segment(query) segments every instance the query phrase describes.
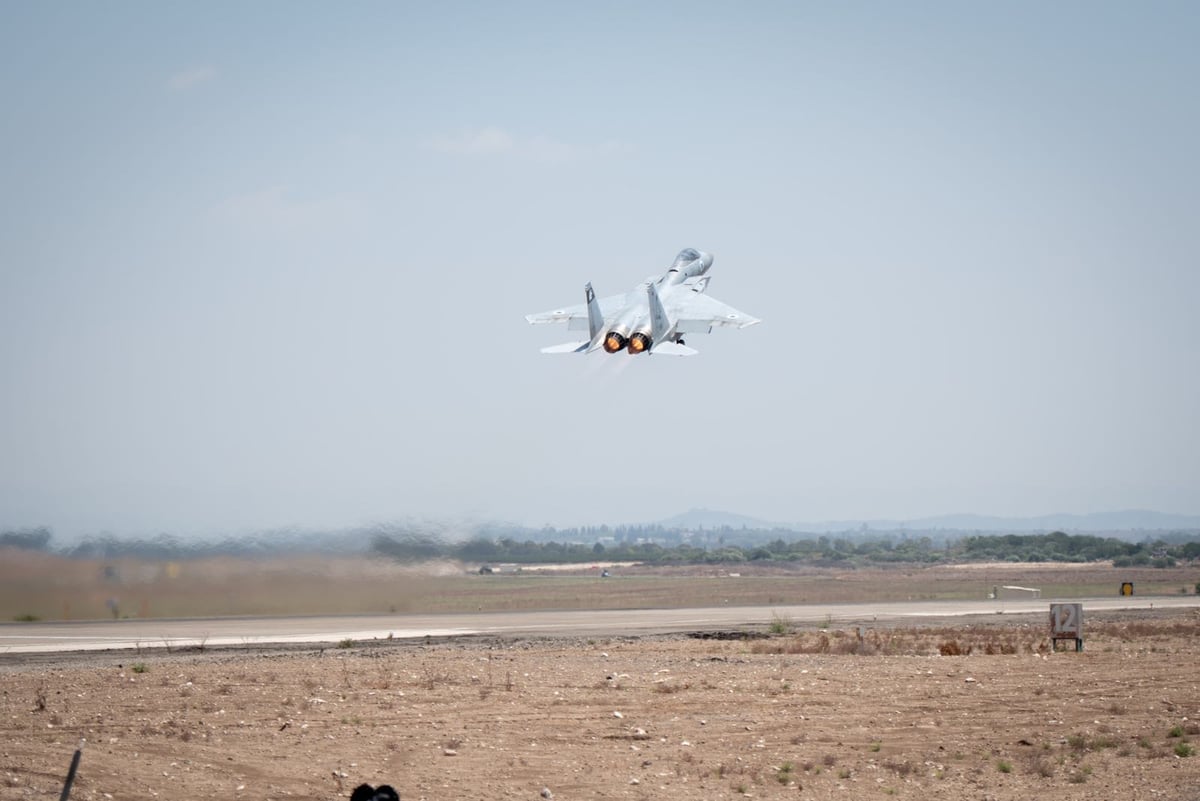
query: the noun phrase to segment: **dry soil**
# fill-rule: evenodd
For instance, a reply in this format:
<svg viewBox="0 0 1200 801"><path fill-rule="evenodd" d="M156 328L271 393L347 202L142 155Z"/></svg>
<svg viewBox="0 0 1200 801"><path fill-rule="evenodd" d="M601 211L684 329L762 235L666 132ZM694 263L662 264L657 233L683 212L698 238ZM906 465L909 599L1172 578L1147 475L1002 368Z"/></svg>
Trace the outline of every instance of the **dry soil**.
<svg viewBox="0 0 1200 801"><path fill-rule="evenodd" d="M1091 617L1084 652L1050 652L1041 619L903 628L792 631L765 637L741 631L708 638L682 636L630 639L469 640L283 651L76 655L0 659L0 799L57 798L73 751L86 739L73 799L345 799L358 782L395 785L403 799L580 799L858 798L947 799L1200 799L1200 724L1199 620L1194 612Z"/></svg>

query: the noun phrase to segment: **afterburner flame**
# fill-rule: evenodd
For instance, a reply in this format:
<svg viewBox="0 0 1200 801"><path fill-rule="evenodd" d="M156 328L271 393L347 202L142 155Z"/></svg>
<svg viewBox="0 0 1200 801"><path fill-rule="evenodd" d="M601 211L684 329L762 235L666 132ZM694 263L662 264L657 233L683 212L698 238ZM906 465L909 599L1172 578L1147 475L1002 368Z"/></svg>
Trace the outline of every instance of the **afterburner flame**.
<svg viewBox="0 0 1200 801"><path fill-rule="evenodd" d="M615 353L625 348L627 341L622 335L616 332L610 332L606 337L603 344L605 351L609 353Z"/></svg>

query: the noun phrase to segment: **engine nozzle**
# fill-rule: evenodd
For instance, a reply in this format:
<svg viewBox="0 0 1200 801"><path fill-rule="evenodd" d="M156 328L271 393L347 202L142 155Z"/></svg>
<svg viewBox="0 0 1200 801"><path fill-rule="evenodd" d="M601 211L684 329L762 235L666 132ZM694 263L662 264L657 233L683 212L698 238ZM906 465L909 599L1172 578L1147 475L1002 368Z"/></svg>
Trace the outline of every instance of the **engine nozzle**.
<svg viewBox="0 0 1200 801"><path fill-rule="evenodd" d="M635 355L649 350L651 344L651 340L649 336L642 332L636 332L628 339L628 349L629 353Z"/></svg>
<svg viewBox="0 0 1200 801"><path fill-rule="evenodd" d="M625 348L629 344L629 340L622 334L616 331L610 331L605 337L603 344L604 350L608 353L615 353Z"/></svg>

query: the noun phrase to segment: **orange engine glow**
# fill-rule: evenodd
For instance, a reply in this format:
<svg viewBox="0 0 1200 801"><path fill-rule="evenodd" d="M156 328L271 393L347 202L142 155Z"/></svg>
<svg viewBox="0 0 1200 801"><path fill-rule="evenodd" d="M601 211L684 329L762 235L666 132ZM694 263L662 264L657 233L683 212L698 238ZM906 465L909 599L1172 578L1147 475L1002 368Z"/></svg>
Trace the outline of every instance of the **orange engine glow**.
<svg viewBox="0 0 1200 801"><path fill-rule="evenodd" d="M607 334L603 343L604 350L609 353L615 353L625 348L628 341L621 334L614 331Z"/></svg>
<svg viewBox="0 0 1200 801"><path fill-rule="evenodd" d="M628 342L628 349L631 354L638 354L647 350L651 344L648 336L643 333L639 332L632 335Z"/></svg>

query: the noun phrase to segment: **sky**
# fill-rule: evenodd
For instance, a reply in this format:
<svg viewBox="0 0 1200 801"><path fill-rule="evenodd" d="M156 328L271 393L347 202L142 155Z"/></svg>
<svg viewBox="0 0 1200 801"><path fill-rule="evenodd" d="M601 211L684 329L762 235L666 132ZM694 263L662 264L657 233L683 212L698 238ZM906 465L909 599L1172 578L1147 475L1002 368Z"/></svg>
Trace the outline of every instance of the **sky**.
<svg viewBox="0 0 1200 801"><path fill-rule="evenodd" d="M1194 3L518 2L6 3L0 14L0 529L45 525L66 538L97 533L203 535L294 528L349 527L409 519L563 526L649 522L698 506L782 522L931 516L959 512L1018 516L1137 508L1200 514L1200 155L1200 6ZM709 294L764 321L762 325L689 338L695 358L542 355L538 349L574 338L559 327L527 325L523 315L581 302L585 281L607 296L665 270L684 246L715 253Z"/></svg>

